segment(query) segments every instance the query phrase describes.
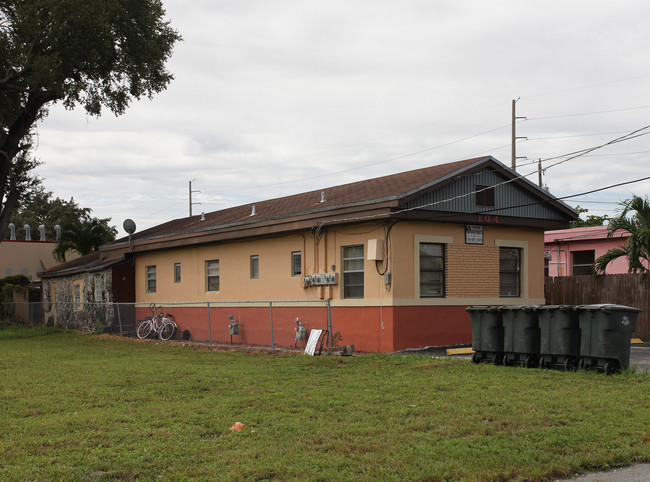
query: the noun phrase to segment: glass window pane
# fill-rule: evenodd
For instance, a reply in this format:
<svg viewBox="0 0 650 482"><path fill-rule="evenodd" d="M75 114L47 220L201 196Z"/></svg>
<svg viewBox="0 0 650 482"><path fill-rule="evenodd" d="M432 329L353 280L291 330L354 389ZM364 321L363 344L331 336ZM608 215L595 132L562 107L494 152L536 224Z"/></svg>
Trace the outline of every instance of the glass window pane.
<svg viewBox="0 0 650 482"><path fill-rule="evenodd" d="M292 276L297 276L301 275L301 259L302 257L301 252L292 252Z"/></svg>
<svg viewBox="0 0 650 482"><path fill-rule="evenodd" d="M155 265L151 266L146 266L146 281L147 293L156 293L156 266Z"/></svg>
<svg viewBox="0 0 650 482"><path fill-rule="evenodd" d="M364 298L364 245L359 246L350 246L342 248L343 282L343 298Z"/></svg>
<svg viewBox="0 0 650 482"><path fill-rule="evenodd" d="M211 260L206 262L206 291L219 291L220 286L219 267L219 260Z"/></svg>
<svg viewBox="0 0 650 482"><path fill-rule="evenodd" d="M419 267L420 273L420 297L445 297L445 245L437 243L420 243L419 251L420 251Z"/></svg>
<svg viewBox="0 0 650 482"><path fill-rule="evenodd" d="M420 253L425 255L432 256L443 256L443 245L439 244L425 243L420 243Z"/></svg>
<svg viewBox="0 0 650 482"><path fill-rule="evenodd" d="M517 297L521 296L521 248L516 248L502 247L500 250L500 296L505 297Z"/></svg>
<svg viewBox="0 0 650 482"><path fill-rule="evenodd" d="M362 259L347 259L349 260L344 260L344 270L347 271L356 270L363 271L364 267L364 260Z"/></svg>
<svg viewBox="0 0 650 482"><path fill-rule="evenodd" d="M345 257L348 258L363 258L363 246L352 246L350 247L343 248L345 249Z"/></svg>

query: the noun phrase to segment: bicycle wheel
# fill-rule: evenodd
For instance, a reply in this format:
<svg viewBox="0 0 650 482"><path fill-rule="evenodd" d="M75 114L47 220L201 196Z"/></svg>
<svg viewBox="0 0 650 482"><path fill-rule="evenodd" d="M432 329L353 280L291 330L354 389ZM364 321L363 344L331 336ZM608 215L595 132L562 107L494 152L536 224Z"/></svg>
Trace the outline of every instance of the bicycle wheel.
<svg viewBox="0 0 650 482"><path fill-rule="evenodd" d="M166 341L174 337L176 331L176 327L175 323L171 322L164 322L160 329L159 334L160 339Z"/></svg>
<svg viewBox="0 0 650 482"><path fill-rule="evenodd" d="M150 320L143 320L137 325L136 330L136 334L139 339L144 339L149 337L151 333L153 328L152 324Z"/></svg>

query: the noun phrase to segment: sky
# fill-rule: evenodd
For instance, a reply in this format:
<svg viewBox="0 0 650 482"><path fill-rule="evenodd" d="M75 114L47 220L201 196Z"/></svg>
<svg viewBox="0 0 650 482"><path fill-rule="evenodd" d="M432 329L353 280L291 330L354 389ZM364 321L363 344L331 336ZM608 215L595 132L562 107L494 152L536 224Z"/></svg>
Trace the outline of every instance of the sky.
<svg viewBox="0 0 650 482"><path fill-rule="evenodd" d="M189 184L191 180L195 214L489 154L510 167L512 100L516 100L517 171L537 184L539 160L544 170L543 183L554 196L563 197L569 206L588 208L588 214L615 216L622 200L650 193L650 168L650 3L646 0L596 1L592 0L496 1L462 0L163 0L169 22L182 36L167 66L175 77L167 90L149 99L137 101L120 118L106 111L100 119L56 105L39 125L36 156L43 164L36 170L47 190L91 209L94 217L109 218L123 236L123 220L133 218L139 230L189 215ZM570 153L603 146L571 160Z"/></svg>

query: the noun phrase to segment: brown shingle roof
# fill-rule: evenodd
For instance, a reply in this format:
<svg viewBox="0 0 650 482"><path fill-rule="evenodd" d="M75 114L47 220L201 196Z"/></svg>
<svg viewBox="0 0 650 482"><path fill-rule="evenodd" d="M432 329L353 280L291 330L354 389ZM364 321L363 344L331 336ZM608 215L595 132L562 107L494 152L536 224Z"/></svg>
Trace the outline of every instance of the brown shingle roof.
<svg viewBox="0 0 650 482"><path fill-rule="evenodd" d="M100 250L86 255L82 256L73 260L65 262L55 266L39 272L39 277L43 278L63 276L86 272L90 272L100 270L117 263L124 261L122 257L107 258L101 254Z"/></svg>
<svg viewBox="0 0 650 482"><path fill-rule="evenodd" d="M203 220L198 216L177 219L142 231L133 236L133 240L167 236L175 234L207 230L219 227L240 223L257 222L268 219L289 217L312 212L326 211L341 207L368 204L389 200L396 200L415 190L422 188L457 171L470 166L487 157L479 157L390 175L293 195L234 207L205 214ZM251 217L253 204L257 213ZM321 203L321 193L324 193L325 202Z"/></svg>

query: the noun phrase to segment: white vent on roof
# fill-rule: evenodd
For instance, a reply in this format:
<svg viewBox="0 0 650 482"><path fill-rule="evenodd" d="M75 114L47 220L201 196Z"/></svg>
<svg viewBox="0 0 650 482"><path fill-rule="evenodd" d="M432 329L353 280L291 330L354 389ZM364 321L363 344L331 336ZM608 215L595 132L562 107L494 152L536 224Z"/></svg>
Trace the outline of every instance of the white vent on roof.
<svg viewBox="0 0 650 482"><path fill-rule="evenodd" d="M254 205L252 205L252 208L250 216L255 216L256 214L256 206Z"/></svg>
<svg viewBox="0 0 650 482"><path fill-rule="evenodd" d="M325 191L323 191L322 190L321 195L320 203L325 203L326 201L325 195Z"/></svg>
<svg viewBox="0 0 650 482"><path fill-rule="evenodd" d="M205 213L203 212L202 211L201 216L200 220L202 221L205 221Z"/></svg>

